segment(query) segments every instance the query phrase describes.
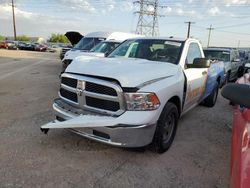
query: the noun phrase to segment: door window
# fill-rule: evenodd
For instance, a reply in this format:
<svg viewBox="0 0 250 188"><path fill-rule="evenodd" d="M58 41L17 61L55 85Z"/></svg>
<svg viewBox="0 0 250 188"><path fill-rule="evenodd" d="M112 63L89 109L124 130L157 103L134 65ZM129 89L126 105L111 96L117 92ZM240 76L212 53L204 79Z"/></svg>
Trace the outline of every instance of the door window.
<svg viewBox="0 0 250 188"><path fill-rule="evenodd" d="M189 47L186 60L186 64L193 64L194 59L197 58L202 58L202 56L199 45L196 43L191 43Z"/></svg>

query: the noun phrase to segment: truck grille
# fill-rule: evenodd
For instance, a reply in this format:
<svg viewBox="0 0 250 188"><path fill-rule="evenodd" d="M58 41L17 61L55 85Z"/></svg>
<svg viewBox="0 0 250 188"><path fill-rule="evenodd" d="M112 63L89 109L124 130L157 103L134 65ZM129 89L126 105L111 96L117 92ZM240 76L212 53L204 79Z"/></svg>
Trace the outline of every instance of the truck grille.
<svg viewBox="0 0 250 188"><path fill-rule="evenodd" d="M61 96L67 99L77 103L78 102L77 95L76 93L72 92L62 88L60 88L60 92Z"/></svg>
<svg viewBox="0 0 250 188"><path fill-rule="evenodd" d="M75 106L83 109L109 115L117 116L121 114L125 111L124 108L124 101L121 87L116 83L99 79L83 76L70 74L68 73L63 73L61 80L61 88L59 94L61 98Z"/></svg>
<svg viewBox="0 0 250 188"><path fill-rule="evenodd" d="M115 96L117 96L117 93L115 89L101 85L89 82L87 82L86 85L86 91L97 93L108 95Z"/></svg>
<svg viewBox="0 0 250 188"><path fill-rule="evenodd" d="M73 88L76 88L77 86L77 80L72 78L64 77L61 78L61 83Z"/></svg>

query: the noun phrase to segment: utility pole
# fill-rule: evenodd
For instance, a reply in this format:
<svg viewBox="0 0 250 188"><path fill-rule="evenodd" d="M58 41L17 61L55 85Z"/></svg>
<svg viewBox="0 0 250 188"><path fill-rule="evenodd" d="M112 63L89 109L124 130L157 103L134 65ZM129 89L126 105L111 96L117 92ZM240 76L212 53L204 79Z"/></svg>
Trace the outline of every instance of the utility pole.
<svg viewBox="0 0 250 188"><path fill-rule="evenodd" d="M138 0L133 2L135 3L133 4L139 4L140 10L133 13L138 14L139 14L139 16L136 29L136 33L139 34L147 36L158 36L159 34L159 30L158 17L163 17L163 15L159 15L158 10L160 9L158 8L163 8L167 6L163 6L159 5L159 0Z"/></svg>
<svg viewBox="0 0 250 188"><path fill-rule="evenodd" d="M14 4L13 0L12 1L12 8L13 22L14 35L14 39L16 42L16 29L15 16L15 9L14 11L15 7L14 9Z"/></svg>
<svg viewBox="0 0 250 188"><path fill-rule="evenodd" d="M188 24L187 38L191 37L190 36L191 25L194 24L195 24L195 22L187 21L189 22L185 22L183 23Z"/></svg>
<svg viewBox="0 0 250 188"><path fill-rule="evenodd" d="M240 40L238 40L238 44L237 47L239 50L240 44Z"/></svg>
<svg viewBox="0 0 250 188"><path fill-rule="evenodd" d="M214 30L214 27L213 29L211 24L209 28L206 29L209 30L208 41L207 47L209 47L210 43L211 33L212 30Z"/></svg>

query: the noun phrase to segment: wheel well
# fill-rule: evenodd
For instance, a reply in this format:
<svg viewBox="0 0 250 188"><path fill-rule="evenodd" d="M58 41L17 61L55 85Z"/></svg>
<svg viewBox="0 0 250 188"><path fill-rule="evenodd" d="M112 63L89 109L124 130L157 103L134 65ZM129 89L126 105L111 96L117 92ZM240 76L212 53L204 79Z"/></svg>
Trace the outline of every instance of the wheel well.
<svg viewBox="0 0 250 188"><path fill-rule="evenodd" d="M176 105L178 110L179 115L180 117L181 111L181 102L178 96L175 96L171 98L167 101L170 102L171 102Z"/></svg>

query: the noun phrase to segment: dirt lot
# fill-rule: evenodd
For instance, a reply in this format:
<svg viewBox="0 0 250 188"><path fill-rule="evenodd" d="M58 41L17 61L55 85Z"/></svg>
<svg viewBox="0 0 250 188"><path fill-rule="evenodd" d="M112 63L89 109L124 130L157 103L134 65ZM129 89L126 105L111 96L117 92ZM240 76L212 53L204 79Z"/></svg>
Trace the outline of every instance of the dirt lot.
<svg viewBox="0 0 250 188"><path fill-rule="evenodd" d="M208 108L200 106L183 116L179 124L175 141L169 151L160 155L149 149L144 152L137 152L113 147L91 141L64 130L51 130L47 136L40 132L40 125L44 124L53 119L51 104L53 100L57 95L59 80L58 76L61 66L58 54L29 52L0 50L0 147L0 187L128 187L172 187L211 188L216 187L221 188L228 187L229 171L230 131L228 126L231 122L232 109L220 95L215 108Z"/></svg>

